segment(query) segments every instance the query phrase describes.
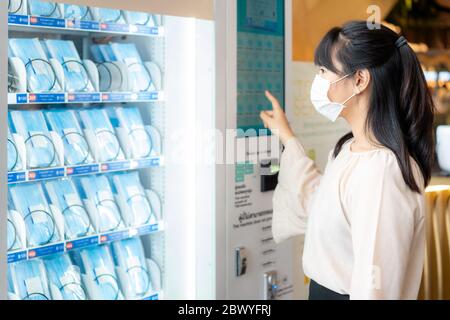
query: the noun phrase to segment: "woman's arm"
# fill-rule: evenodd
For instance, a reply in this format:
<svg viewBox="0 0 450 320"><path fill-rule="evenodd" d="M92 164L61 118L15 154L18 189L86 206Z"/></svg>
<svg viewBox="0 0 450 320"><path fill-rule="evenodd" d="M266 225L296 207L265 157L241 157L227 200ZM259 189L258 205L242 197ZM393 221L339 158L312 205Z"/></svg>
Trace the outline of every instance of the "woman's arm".
<svg viewBox="0 0 450 320"><path fill-rule="evenodd" d="M261 118L266 128L270 129L272 133L279 137L281 141L285 146L285 150L281 158L281 165L278 184L274 194L273 203L273 210L272 231L275 243L279 243L291 237L304 233L306 227L307 209L310 200L320 181L321 175L315 164L311 159L307 157L303 148L291 129L285 114L276 98L266 91L266 96L273 106L273 110L261 112Z"/></svg>
<svg viewBox="0 0 450 320"><path fill-rule="evenodd" d="M275 190L273 200L273 210L272 231L275 243L279 243L297 235L305 233L307 221L309 203L312 197L319 185L322 175L312 159L306 156L304 149L296 137L292 137L286 142L284 151L281 158L281 163L278 184Z"/></svg>

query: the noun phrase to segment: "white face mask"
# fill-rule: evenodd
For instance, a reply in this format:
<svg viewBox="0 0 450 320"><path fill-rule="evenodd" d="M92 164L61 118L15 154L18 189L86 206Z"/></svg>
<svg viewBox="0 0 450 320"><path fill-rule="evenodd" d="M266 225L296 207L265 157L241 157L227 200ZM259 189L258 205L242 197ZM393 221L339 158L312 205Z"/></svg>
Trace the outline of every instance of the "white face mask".
<svg viewBox="0 0 450 320"><path fill-rule="evenodd" d="M345 107L345 103L346 103L351 99L356 96L359 92L354 94L342 103L333 102L329 100L328 96L328 92L331 85L336 83L350 76L349 74L333 82L325 79L319 75L316 75L312 85L311 92L311 101L317 111L318 112L333 122L335 122Z"/></svg>

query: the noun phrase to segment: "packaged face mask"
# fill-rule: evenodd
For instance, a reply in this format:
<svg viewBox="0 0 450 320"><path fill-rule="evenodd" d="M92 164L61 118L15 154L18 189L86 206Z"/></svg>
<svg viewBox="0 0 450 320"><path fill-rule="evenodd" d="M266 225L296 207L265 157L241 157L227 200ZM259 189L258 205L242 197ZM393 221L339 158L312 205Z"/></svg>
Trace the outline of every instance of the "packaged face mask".
<svg viewBox="0 0 450 320"><path fill-rule="evenodd" d="M8 210L7 227L7 251L13 251L22 248L22 244L18 235L18 230L16 225L15 224L10 212Z"/></svg>
<svg viewBox="0 0 450 320"><path fill-rule="evenodd" d="M147 268L144 250L140 238L132 238L112 243L113 254L116 265L123 269L127 278L124 284L127 288L126 292L132 293L130 299L138 299L144 297L151 288L151 280L149 272Z"/></svg>
<svg viewBox="0 0 450 320"><path fill-rule="evenodd" d="M38 0L28 0L29 8L30 15L45 17L59 18L60 14L59 9L57 3L50 2Z"/></svg>
<svg viewBox="0 0 450 320"><path fill-rule="evenodd" d="M31 169L52 167L58 164L58 156L55 144L51 138L43 113L39 110L25 111L10 111L12 121L16 132L22 136L24 140L27 154L27 167Z"/></svg>
<svg viewBox="0 0 450 320"><path fill-rule="evenodd" d="M91 176L81 177L76 180L80 187L80 195L83 199L87 199L91 201L93 205L97 210L99 216L96 224L101 232L117 231L122 225L122 218L117 204L114 197L112 189L106 176L100 175L95 176Z"/></svg>
<svg viewBox="0 0 450 320"><path fill-rule="evenodd" d="M113 109L110 113L110 118L113 126L123 128L128 136L130 144L128 147L130 148L132 157L135 159L150 157L152 149L152 140L150 135L146 129L140 113L138 107L121 107Z"/></svg>
<svg viewBox="0 0 450 320"><path fill-rule="evenodd" d="M90 218L82 202L74 183L68 179L64 179L60 180L52 180L45 183L45 188L52 203L58 206L64 218L66 239L73 239L83 237L91 234L93 230L91 226Z"/></svg>
<svg viewBox="0 0 450 320"><path fill-rule="evenodd" d="M130 210L130 211L124 213L127 217L127 221L129 221L131 227L139 226L150 223L153 214L151 206L144 189L140 181L138 172L134 171L135 172L127 172L114 174L110 176L115 189L119 196L121 196L126 203Z"/></svg>
<svg viewBox="0 0 450 320"><path fill-rule="evenodd" d="M79 113L80 118L85 129L92 131L95 139L95 148L102 162L121 160L125 159L124 155L117 137L105 110L101 109L87 109L85 110L80 110Z"/></svg>
<svg viewBox="0 0 450 320"><path fill-rule="evenodd" d="M43 262L37 258L32 260L17 262L9 265L8 272L13 293L17 295L20 300L51 300L51 297L48 284L47 276Z"/></svg>
<svg viewBox="0 0 450 320"><path fill-rule="evenodd" d="M124 23L123 14L122 16L122 11L117 9L103 8L94 8L94 9L97 14L97 18L99 22L114 23Z"/></svg>
<svg viewBox="0 0 450 320"><path fill-rule="evenodd" d="M137 25L154 26L154 20L152 15L148 13L142 12L127 11L126 14L127 18L127 22L130 24Z"/></svg>
<svg viewBox="0 0 450 320"><path fill-rule="evenodd" d="M49 283L59 290L62 300L86 300L87 298L85 289L81 281L81 276L79 268L73 264L68 254L62 254L60 255L53 255L43 260L48 276Z"/></svg>
<svg viewBox="0 0 450 320"><path fill-rule="evenodd" d="M105 62L111 62L118 61L118 60L111 48L110 45L104 44L100 44L98 45L92 45L90 46L91 52L95 61L100 63Z"/></svg>
<svg viewBox="0 0 450 320"><path fill-rule="evenodd" d="M64 4L64 17L67 19L86 20L90 19L89 10L90 9L86 6L75 5L69 4Z"/></svg>
<svg viewBox="0 0 450 320"><path fill-rule="evenodd" d="M20 213L24 221L26 227L28 243L29 247L41 246L60 240L55 219L46 198L41 184L37 183L28 183L24 184L12 185L9 187L14 208Z"/></svg>
<svg viewBox="0 0 450 320"><path fill-rule="evenodd" d="M37 93L46 92L61 92L61 88L57 80L57 77L53 68L48 60L44 49L38 39L29 39L22 38L18 39L9 39L9 47L11 56L20 58L25 65L27 76L27 88L29 92Z"/></svg>
<svg viewBox="0 0 450 320"><path fill-rule="evenodd" d="M8 160L7 167L8 165L8 172L19 171L17 170L22 170L22 160L17 146L13 137L11 133L11 125L9 125L8 132L8 140L7 144ZM9 112L8 115L8 122L11 123L10 116Z"/></svg>
<svg viewBox="0 0 450 320"><path fill-rule="evenodd" d="M89 77L88 72L81 60L73 41L57 40L45 40L43 41L45 48L46 48L50 58L53 58L59 61L63 67L64 73L66 92L93 92L94 89Z"/></svg>
<svg viewBox="0 0 450 320"><path fill-rule="evenodd" d="M84 270L88 278L91 279L94 285L95 294L93 298L97 300L118 300L122 295L118 282L118 280L115 271L114 263L108 246L103 245L81 250L80 254Z"/></svg>
<svg viewBox="0 0 450 320"><path fill-rule="evenodd" d="M87 141L83 134L81 127L76 116L75 111L64 109L52 109L44 112L50 130L57 132L62 139L64 145L65 161L66 165L81 165L93 162L93 158Z"/></svg>
<svg viewBox="0 0 450 320"><path fill-rule="evenodd" d="M127 65L128 71L128 78L130 86L134 92L140 92L147 91L151 90L152 85L152 81L151 76L147 68L143 63L138 51L134 43L111 43L110 45L113 53L117 60L123 62Z"/></svg>
<svg viewBox="0 0 450 320"><path fill-rule="evenodd" d="M8 0L8 13L11 14L23 14L24 9L26 8L27 4L26 0Z"/></svg>

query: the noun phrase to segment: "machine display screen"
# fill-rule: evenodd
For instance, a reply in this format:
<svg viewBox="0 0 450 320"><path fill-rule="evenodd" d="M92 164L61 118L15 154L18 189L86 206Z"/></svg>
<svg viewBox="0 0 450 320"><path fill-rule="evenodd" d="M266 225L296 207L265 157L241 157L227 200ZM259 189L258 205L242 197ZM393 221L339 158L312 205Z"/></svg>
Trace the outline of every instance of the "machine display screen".
<svg viewBox="0 0 450 320"><path fill-rule="evenodd" d="M269 134L269 132L260 132L264 127L259 117L260 111L271 109L271 103L265 98L264 91L269 90L280 102L284 107L285 77L284 69L285 65L285 17L283 0L237 0L237 129L241 129L238 136L254 136Z"/></svg>

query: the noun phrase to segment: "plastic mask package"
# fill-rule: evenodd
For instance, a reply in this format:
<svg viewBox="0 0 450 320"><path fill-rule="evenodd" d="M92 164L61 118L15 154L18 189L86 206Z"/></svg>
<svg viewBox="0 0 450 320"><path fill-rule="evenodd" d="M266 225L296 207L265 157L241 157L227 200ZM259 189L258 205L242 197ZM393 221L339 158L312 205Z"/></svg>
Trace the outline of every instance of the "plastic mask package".
<svg viewBox="0 0 450 320"><path fill-rule="evenodd" d="M91 279L94 285L95 294L93 298L97 300L120 300L123 296L119 286L118 280L115 271L114 262L108 246L104 245L81 250L80 255L84 271L88 278Z"/></svg>
<svg viewBox="0 0 450 320"><path fill-rule="evenodd" d="M151 278L147 266L143 246L140 238L131 238L115 242L112 245L113 254L116 265L122 268L125 273L126 279L124 285L128 287L126 291L132 293L131 299L138 299L144 297L151 288Z"/></svg>
<svg viewBox="0 0 450 320"><path fill-rule="evenodd" d="M123 214L127 215L127 219L132 227L148 224L154 214L152 210L151 205L146 195L145 190L142 185L137 171L127 172L109 175L117 194L121 196L131 211L124 212Z"/></svg>
<svg viewBox="0 0 450 320"><path fill-rule="evenodd" d="M91 130L95 139L95 144L100 161L104 162L109 161L124 160L125 158L118 139L111 123L105 110L95 108L93 109L80 110L78 113L85 129Z"/></svg>
<svg viewBox="0 0 450 320"><path fill-rule="evenodd" d="M73 264L69 255L68 254L52 255L44 259L43 260L48 276L48 280L53 287L59 291L60 297L63 300L86 300L87 298L86 291L82 283L80 271L79 267Z"/></svg>
<svg viewBox="0 0 450 320"><path fill-rule="evenodd" d="M119 127L124 129L126 134L128 135L132 157L136 159L151 157L152 147L152 140L150 135L146 129L139 110L137 107L118 107L111 110L109 113L111 121L114 127Z"/></svg>
<svg viewBox="0 0 450 320"><path fill-rule="evenodd" d="M52 167L56 165L58 161L58 156L56 147L47 128L47 126L43 112L38 110L26 111L20 111L16 110L10 112L12 121L16 132L22 136L25 143L27 155L27 167L31 169Z"/></svg>
<svg viewBox="0 0 450 320"><path fill-rule="evenodd" d="M38 259L34 259L32 260L27 260L14 263L9 265L8 271L10 291L16 295L20 300L51 300L51 299L45 267L42 261Z"/></svg>
<svg viewBox="0 0 450 320"><path fill-rule="evenodd" d="M13 129L13 127L10 114L8 111L8 143L7 150L8 162L7 167L8 165L8 171L11 172L19 170L22 170L22 160L17 146L15 142L11 133Z"/></svg>
<svg viewBox="0 0 450 320"><path fill-rule="evenodd" d="M68 4L64 4L64 17L67 19L85 20L89 20L90 16L89 7L85 6Z"/></svg>
<svg viewBox="0 0 450 320"><path fill-rule="evenodd" d="M8 13L13 14L19 14L19 12L21 12L27 4L26 0L9 0L8 3Z"/></svg>
<svg viewBox="0 0 450 320"><path fill-rule="evenodd" d="M9 39L9 45L10 53L14 57L20 58L25 65L27 76L27 88L29 92L37 93L46 92L60 92L61 88L57 80L57 77L53 68L49 61L41 44L37 38L33 39L28 39L23 38L19 39Z"/></svg>
<svg viewBox="0 0 450 320"><path fill-rule="evenodd" d="M42 42L47 50L49 57L53 58L59 61L63 67L65 80L65 91L70 92L93 92L94 88L90 80L87 69L82 62L73 41L57 40L44 40Z"/></svg>
<svg viewBox="0 0 450 320"><path fill-rule="evenodd" d="M68 179L64 179L60 180L52 180L45 183L45 188L52 203L58 206L64 218L66 239L74 239L86 236L92 233L93 229L91 225L90 218L85 208L74 183Z"/></svg>
<svg viewBox="0 0 450 320"><path fill-rule="evenodd" d="M129 24L139 25L150 26L157 26L156 22L155 24L155 19L153 15L148 13L142 12L127 11L126 13L127 19Z"/></svg>
<svg viewBox="0 0 450 320"><path fill-rule="evenodd" d="M50 109L49 111L43 111L49 127L52 131L57 132L62 139L64 145L65 161L66 165L78 165L91 163L94 161L87 141L83 134L82 130L74 110L62 109Z"/></svg>
<svg viewBox="0 0 450 320"><path fill-rule="evenodd" d="M49 17L58 18L60 17L60 14L59 9L57 3L50 2L46 1L36 0L28 0L29 7L29 11L30 15L45 17Z"/></svg>
<svg viewBox="0 0 450 320"><path fill-rule="evenodd" d="M97 10L98 14L98 18L99 22L114 23L124 23L123 15L121 10L116 9L104 8L96 8L93 10Z"/></svg>
<svg viewBox="0 0 450 320"><path fill-rule="evenodd" d="M13 219L11 211L14 210L14 206L12 200L10 192L8 190L8 204L7 225L7 251L13 251L22 248L23 246L18 234L18 228L15 223L15 220Z"/></svg>
<svg viewBox="0 0 450 320"><path fill-rule="evenodd" d="M26 184L22 184L12 185L9 187L13 204L15 208L21 215L24 221L26 228L28 243L30 247L40 246L48 244L52 242L60 240L59 237L57 225L54 217L46 198L41 183L28 183Z"/></svg>
<svg viewBox="0 0 450 320"><path fill-rule="evenodd" d="M144 64L134 43L111 43L110 45L113 52L118 61L122 61L127 65L128 71L128 78L132 91L137 92L142 92L151 90L152 86L152 81L150 73L147 68Z"/></svg>
<svg viewBox="0 0 450 320"><path fill-rule="evenodd" d="M98 220L96 223L99 232L105 232L118 230L119 228L123 226L121 214L114 197L113 192L107 177L102 175L98 175L92 176L81 177L75 180L79 189L81 198L90 200L98 213Z"/></svg>

